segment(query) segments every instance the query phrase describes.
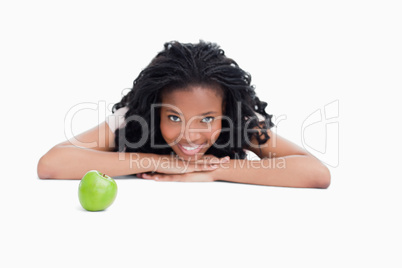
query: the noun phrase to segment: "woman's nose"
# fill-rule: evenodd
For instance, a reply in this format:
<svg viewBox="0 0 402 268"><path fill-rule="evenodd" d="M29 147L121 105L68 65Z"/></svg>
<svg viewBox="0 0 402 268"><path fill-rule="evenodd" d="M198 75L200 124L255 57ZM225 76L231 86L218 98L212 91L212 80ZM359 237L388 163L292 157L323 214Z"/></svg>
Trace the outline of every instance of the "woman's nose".
<svg viewBox="0 0 402 268"><path fill-rule="evenodd" d="M185 132L184 133L184 137L189 143L191 142L195 142L201 138L202 136L200 132L200 130L192 128L186 128Z"/></svg>

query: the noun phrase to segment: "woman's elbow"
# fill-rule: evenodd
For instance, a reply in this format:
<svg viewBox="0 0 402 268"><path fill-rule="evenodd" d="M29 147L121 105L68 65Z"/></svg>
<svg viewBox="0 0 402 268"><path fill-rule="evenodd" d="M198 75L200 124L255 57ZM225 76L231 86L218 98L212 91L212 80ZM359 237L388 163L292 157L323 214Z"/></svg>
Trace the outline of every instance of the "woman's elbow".
<svg viewBox="0 0 402 268"><path fill-rule="evenodd" d="M331 181L331 177L329 169L323 164L321 164L321 167L317 169L314 175L312 176L314 177L313 182L313 187L316 188L327 189L330 185Z"/></svg>
<svg viewBox="0 0 402 268"><path fill-rule="evenodd" d="M53 176L52 166L49 162L49 160L46 155L43 155L39 160L37 167L37 174L40 180L41 179L50 179L55 176Z"/></svg>

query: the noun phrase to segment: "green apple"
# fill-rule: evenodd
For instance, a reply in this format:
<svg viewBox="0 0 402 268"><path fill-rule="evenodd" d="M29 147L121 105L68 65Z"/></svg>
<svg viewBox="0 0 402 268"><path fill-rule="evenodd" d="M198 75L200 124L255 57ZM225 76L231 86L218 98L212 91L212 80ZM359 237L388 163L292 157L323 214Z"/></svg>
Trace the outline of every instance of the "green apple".
<svg viewBox="0 0 402 268"><path fill-rule="evenodd" d="M110 206L114 201L116 197L117 193L117 185L115 181L110 177L100 172L95 170L91 170L86 173L81 180L79 186L78 192L79 200L83 208L89 211L98 211L103 210Z"/></svg>

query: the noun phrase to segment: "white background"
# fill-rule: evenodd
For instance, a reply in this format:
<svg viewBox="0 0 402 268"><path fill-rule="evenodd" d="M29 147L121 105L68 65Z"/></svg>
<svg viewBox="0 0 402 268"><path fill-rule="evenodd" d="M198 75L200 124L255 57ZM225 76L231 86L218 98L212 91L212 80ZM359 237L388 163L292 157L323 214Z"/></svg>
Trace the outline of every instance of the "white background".
<svg viewBox="0 0 402 268"><path fill-rule="evenodd" d="M401 178L399 164L401 146L400 103L397 92L401 91L402 52L402 10L399 1L249 1L2 1L0 5L1 143L1 173L0 267L364 267L401 267ZM269 104L266 110L281 119L276 130L279 134L300 145L307 142L314 148L311 152L327 161L332 175L332 184L327 190L272 187L220 182L212 183L163 183L123 177L116 179L119 189L115 203L104 212L88 213L81 208L77 197L78 181L38 180L36 172L37 161L54 145L66 139L64 121L70 109L79 103L112 104L118 101L124 88L129 88L138 74L162 48L165 41L197 42L201 39L218 43L244 69L251 73L258 96ZM76 114L72 123L73 134L77 134L94 126L108 114L87 110ZM301 139L306 120L318 110L333 102L338 105L329 107L336 116L325 132L325 121L305 129L305 140Z"/></svg>

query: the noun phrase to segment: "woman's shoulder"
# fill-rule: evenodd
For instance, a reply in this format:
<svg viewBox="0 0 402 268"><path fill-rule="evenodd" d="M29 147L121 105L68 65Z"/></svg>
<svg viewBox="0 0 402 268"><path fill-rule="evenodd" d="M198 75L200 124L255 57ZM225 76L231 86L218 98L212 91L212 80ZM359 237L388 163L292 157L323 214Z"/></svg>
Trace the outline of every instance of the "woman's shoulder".
<svg viewBox="0 0 402 268"><path fill-rule="evenodd" d="M113 133L117 130L116 129L123 127L125 124L125 114L127 113L128 109L129 108L125 106L118 109L113 113L110 115L106 117L106 122Z"/></svg>
<svg viewBox="0 0 402 268"><path fill-rule="evenodd" d="M124 106L120 108L115 111L112 115L119 116L123 115L124 116L128 110L128 107L126 106Z"/></svg>
<svg viewBox="0 0 402 268"><path fill-rule="evenodd" d="M254 112L255 116L252 116L251 118L257 117L258 121L261 122L265 121L265 117L259 113L258 112ZM245 120L248 120L250 117L245 117Z"/></svg>

